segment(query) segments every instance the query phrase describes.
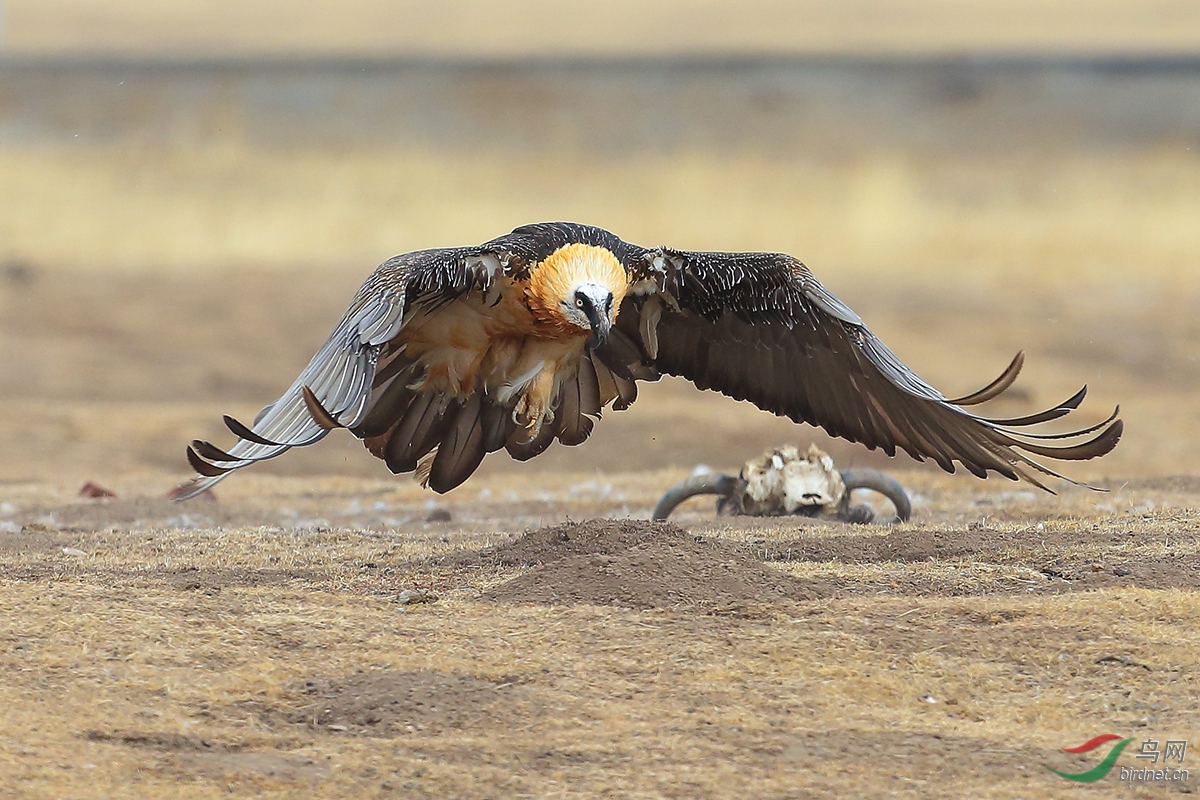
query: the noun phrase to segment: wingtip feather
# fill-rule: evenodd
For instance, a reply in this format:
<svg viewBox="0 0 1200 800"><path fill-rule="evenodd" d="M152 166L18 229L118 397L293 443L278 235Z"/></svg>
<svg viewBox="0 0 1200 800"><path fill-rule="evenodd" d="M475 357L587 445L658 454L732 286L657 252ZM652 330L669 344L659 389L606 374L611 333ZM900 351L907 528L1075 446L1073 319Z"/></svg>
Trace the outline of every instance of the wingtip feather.
<svg viewBox="0 0 1200 800"><path fill-rule="evenodd" d="M256 444L272 447L280 447L284 446L283 444L267 439L257 434L234 418L228 415L224 415L223 420L228 429L238 437Z"/></svg>
<svg viewBox="0 0 1200 800"><path fill-rule="evenodd" d="M998 377L982 389L963 397L948 401L952 405L962 406L977 405L994 398L1008 389L1015 381L1024 365L1025 355L1023 350L1018 352L1011 362Z"/></svg>
<svg viewBox="0 0 1200 800"><path fill-rule="evenodd" d="M309 386L302 384L301 389L303 399L309 413L318 426L328 431L344 427L321 403Z"/></svg>

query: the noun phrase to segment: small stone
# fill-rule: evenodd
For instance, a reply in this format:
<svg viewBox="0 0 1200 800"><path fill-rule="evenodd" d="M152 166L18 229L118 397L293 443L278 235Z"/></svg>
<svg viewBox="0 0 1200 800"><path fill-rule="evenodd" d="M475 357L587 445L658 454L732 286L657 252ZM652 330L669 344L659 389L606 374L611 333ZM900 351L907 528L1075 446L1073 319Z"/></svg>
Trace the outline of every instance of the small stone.
<svg viewBox="0 0 1200 800"><path fill-rule="evenodd" d="M937 699L930 694L926 694L921 698L922 702L929 704L934 704L938 703Z"/></svg>
<svg viewBox="0 0 1200 800"><path fill-rule="evenodd" d="M332 731L343 732L348 730L348 726L337 724L327 725L327 729Z"/></svg>
<svg viewBox="0 0 1200 800"><path fill-rule="evenodd" d="M76 557L86 557L88 553L80 549L69 547L62 547L61 552L65 555Z"/></svg>
<svg viewBox="0 0 1200 800"><path fill-rule="evenodd" d="M448 509L438 507L430 511L426 521L431 522L448 522L452 521L452 516Z"/></svg>
<svg viewBox="0 0 1200 800"><path fill-rule="evenodd" d="M411 604L428 603L436 601L438 598L427 590L415 589L407 589L400 592L396 599L399 604Z"/></svg>

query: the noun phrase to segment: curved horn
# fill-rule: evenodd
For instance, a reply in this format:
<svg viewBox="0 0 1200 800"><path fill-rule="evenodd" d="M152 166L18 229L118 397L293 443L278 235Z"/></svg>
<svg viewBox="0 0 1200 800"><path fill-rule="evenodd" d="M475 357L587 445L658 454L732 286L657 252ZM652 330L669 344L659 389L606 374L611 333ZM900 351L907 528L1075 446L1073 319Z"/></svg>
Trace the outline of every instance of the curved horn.
<svg viewBox="0 0 1200 800"><path fill-rule="evenodd" d="M854 489L869 489L879 493L892 502L896 511L896 520L902 522L907 521L911 516L911 501L902 485L893 478L877 470L868 468L850 468L840 472L846 487L847 507L850 494Z"/></svg>
<svg viewBox="0 0 1200 800"><path fill-rule="evenodd" d="M738 480L736 476L717 473L704 473L692 476L668 490L657 504L652 514L652 521L665 521L679 504L691 497L703 494L712 494L724 496L730 496L735 490Z"/></svg>

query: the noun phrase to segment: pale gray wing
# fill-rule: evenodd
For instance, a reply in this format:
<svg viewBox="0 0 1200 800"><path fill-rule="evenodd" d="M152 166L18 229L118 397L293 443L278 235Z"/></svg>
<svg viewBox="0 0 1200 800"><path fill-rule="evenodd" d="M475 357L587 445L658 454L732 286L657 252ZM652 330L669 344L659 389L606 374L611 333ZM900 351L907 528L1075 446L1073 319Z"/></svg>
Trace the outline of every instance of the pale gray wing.
<svg viewBox="0 0 1200 800"><path fill-rule="evenodd" d="M277 456L294 447L310 445L322 439L333 427L357 427L368 414L376 368L382 349L402 329L406 309L414 302L450 301L470 290L487 291L506 264L504 255L479 247L419 251L394 257L377 268L358 291L338 325L285 393L261 410L250 428L228 416L223 419L240 441L225 451L205 441L194 441L187 450L188 463L200 474L171 493L177 499L187 499L207 490L234 470Z"/></svg>

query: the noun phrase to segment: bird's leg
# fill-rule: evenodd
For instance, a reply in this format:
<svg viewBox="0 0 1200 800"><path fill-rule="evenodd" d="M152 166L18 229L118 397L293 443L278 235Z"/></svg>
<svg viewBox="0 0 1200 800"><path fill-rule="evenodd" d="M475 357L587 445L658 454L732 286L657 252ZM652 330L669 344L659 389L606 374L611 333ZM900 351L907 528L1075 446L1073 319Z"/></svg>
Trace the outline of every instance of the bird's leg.
<svg viewBox="0 0 1200 800"><path fill-rule="evenodd" d="M536 438L544 424L551 422L554 417L552 402L555 385L555 375L552 369L543 369L526 387L514 406L514 417L519 424L523 424L528 430L530 440Z"/></svg>

